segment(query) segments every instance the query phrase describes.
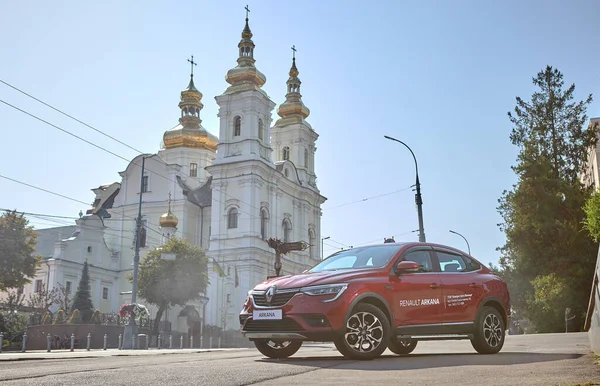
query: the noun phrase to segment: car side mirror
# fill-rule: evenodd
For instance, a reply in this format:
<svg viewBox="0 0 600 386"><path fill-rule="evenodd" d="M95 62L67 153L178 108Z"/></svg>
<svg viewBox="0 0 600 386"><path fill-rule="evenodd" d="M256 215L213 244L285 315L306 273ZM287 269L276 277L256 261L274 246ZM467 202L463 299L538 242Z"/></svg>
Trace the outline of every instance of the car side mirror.
<svg viewBox="0 0 600 386"><path fill-rule="evenodd" d="M420 266L416 262L410 261L400 261L396 266L396 274L410 273L414 273L419 271Z"/></svg>

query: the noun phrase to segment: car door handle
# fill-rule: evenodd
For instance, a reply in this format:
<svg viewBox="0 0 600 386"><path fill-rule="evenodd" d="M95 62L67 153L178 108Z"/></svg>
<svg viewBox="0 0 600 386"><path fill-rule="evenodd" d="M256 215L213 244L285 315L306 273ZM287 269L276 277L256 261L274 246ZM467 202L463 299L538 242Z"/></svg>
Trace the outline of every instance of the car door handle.
<svg viewBox="0 0 600 386"><path fill-rule="evenodd" d="M473 288L478 288L482 286L480 284L472 283L468 285L470 286L468 287Z"/></svg>
<svg viewBox="0 0 600 386"><path fill-rule="evenodd" d="M437 283L432 283L431 285L430 283L430 288L434 289L439 287Z"/></svg>

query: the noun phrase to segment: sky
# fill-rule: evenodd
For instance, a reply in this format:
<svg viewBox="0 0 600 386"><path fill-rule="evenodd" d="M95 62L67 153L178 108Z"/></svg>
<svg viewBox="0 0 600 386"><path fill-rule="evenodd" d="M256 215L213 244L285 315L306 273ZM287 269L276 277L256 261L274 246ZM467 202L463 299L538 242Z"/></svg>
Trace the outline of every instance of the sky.
<svg viewBox="0 0 600 386"><path fill-rule="evenodd" d="M315 160L317 183L327 201L323 204L322 231L326 255L345 247L380 242L393 235L397 241L418 241L418 221L414 196L415 166L410 152L400 144L384 139L385 134L408 143L417 157L422 191L426 240L468 250L465 241L448 230L459 232L469 240L472 255L484 263L497 262L505 238L499 227L498 198L517 181L512 169L518 149L509 142L511 125L506 113L514 108L517 95L527 100L535 90L531 79L548 64L563 72L567 86L575 82L577 99L600 94L600 22L600 1L518 1L306 1L300 2L262 1L106 1L102 2L3 0L0 16L0 79L145 153L158 152L163 133L177 124L179 95L189 82L189 57L194 54L196 87L203 93L202 125L218 136L217 104L213 98L226 90L225 73L235 66L247 3L249 7L257 68L268 77L264 89L275 103L283 103L292 53L290 46L295 45L304 103L312 112L307 119L319 135ZM118 174L128 163L0 102L0 121L3 149L0 153L0 174L86 203L95 200L91 189L120 179ZM87 206L0 177L0 208L62 216L75 216ZM0 83L0 99L130 160L138 153L60 114ZM67 220L29 219L37 229L71 223ZM600 100L596 98L588 110L588 117L600 117Z"/></svg>

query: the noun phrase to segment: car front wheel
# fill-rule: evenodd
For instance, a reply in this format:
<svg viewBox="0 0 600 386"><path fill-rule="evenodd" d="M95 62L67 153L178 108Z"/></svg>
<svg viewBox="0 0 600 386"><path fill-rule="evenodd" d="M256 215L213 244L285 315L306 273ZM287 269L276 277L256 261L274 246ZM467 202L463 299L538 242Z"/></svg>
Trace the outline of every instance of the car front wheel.
<svg viewBox="0 0 600 386"><path fill-rule="evenodd" d="M269 339L263 339L259 340L255 340L254 343L259 352L266 356L270 358L279 359L286 358L294 354L299 350L302 345L303 341L288 341Z"/></svg>
<svg viewBox="0 0 600 386"><path fill-rule="evenodd" d="M367 360L373 359L381 355L386 349L390 334L390 327L389 322L385 314L378 308L371 304L363 303L357 305L352 311L346 321L344 333L334 341L335 346L341 354L350 359Z"/></svg>
<svg viewBox="0 0 600 386"><path fill-rule="evenodd" d="M505 328L502 316L494 307L483 307L480 312L475 322L475 332L473 337L471 340L472 345L477 352L481 354L494 354L499 352L503 346L505 338Z"/></svg>

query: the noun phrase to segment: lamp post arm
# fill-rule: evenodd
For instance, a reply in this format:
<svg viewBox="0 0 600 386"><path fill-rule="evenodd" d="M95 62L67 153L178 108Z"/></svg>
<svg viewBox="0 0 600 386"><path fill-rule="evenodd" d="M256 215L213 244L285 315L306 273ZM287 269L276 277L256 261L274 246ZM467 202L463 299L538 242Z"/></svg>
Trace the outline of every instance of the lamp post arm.
<svg viewBox="0 0 600 386"><path fill-rule="evenodd" d="M418 179L418 165L416 157L414 153L410 147L405 143L395 138L384 135L385 138L400 143L406 147L410 152L413 158L415 163L416 175L417 181Z"/></svg>
<svg viewBox="0 0 600 386"><path fill-rule="evenodd" d="M467 245L468 249L469 256L471 256L470 246L468 240L461 234L452 230L450 230L448 231L454 234L458 235L463 238Z"/></svg>

